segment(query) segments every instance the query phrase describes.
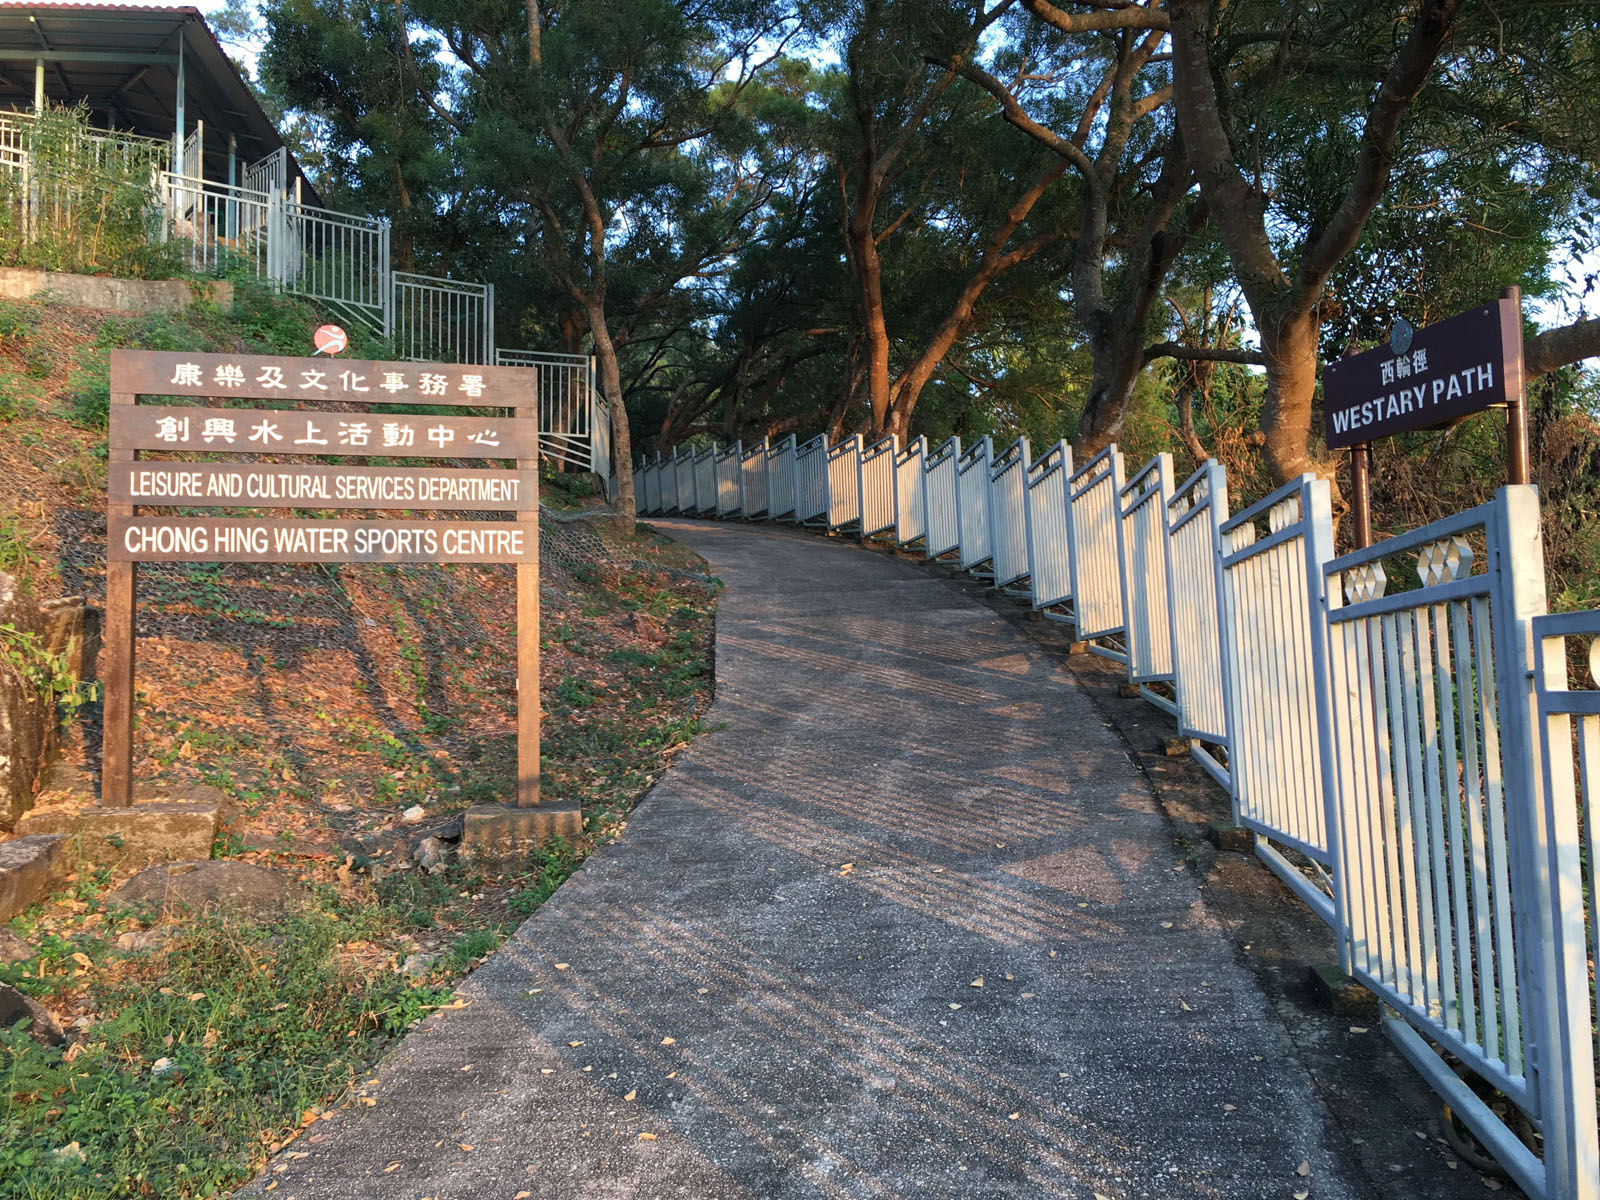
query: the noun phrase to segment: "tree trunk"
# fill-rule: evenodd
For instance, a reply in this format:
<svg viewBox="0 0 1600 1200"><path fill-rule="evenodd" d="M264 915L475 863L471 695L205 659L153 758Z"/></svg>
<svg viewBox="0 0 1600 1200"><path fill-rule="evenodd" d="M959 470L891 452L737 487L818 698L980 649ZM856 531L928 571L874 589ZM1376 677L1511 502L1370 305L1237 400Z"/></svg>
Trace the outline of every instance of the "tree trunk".
<svg viewBox="0 0 1600 1200"><path fill-rule="evenodd" d="M1332 460L1318 463L1310 455L1309 444L1316 379L1320 322L1316 309L1299 309L1275 317L1259 325L1262 350L1266 361L1266 392L1259 426L1264 439L1263 452L1275 483L1285 483L1308 471L1332 478L1335 464Z"/></svg>
<svg viewBox="0 0 1600 1200"><path fill-rule="evenodd" d="M881 430L887 421L890 402L889 341L883 304L881 263L871 224L872 207L866 207L864 199L859 199L848 229L857 266L864 331L867 350L866 371L874 432Z"/></svg>
<svg viewBox="0 0 1600 1200"><path fill-rule="evenodd" d="M631 535L635 528L635 495L632 471L630 430L621 387L619 363L607 323L602 300L590 300L587 309L600 376L602 394L610 409L612 436L612 455L616 480L616 494L613 499L616 511L616 524L619 531Z"/></svg>
<svg viewBox="0 0 1600 1200"><path fill-rule="evenodd" d="M1075 465L1086 462L1118 438L1122 432L1134 389L1144 365L1143 347L1137 337L1130 338L1125 330L1091 339L1092 373L1090 391L1083 408L1072 444Z"/></svg>

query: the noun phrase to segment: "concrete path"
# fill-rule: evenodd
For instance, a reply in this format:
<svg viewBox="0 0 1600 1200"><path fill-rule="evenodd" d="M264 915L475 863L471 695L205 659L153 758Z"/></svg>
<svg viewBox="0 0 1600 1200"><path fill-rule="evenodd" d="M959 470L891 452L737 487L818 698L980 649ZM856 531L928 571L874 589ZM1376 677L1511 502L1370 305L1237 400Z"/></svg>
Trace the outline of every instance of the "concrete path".
<svg viewBox="0 0 1600 1200"><path fill-rule="evenodd" d="M462 990L468 1006L439 1014L407 1038L368 1090L377 1104L351 1108L295 1144L273 1191L274 1200L344 1197L530 1198L1095 1197L1338 1198L1369 1194L1327 1144L1327 1120L1256 984L1200 901L1196 880L1121 745L1058 664L994 614L919 567L777 528L666 522L728 585L717 620L718 729L686 751L637 811L621 844L598 853Z"/></svg>

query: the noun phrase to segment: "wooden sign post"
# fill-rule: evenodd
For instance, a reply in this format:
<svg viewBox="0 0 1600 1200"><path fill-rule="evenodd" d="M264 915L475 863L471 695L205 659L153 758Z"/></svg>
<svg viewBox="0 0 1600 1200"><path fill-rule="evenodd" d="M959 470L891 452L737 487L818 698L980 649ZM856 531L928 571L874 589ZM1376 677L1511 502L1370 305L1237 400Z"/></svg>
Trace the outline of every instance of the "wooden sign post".
<svg viewBox="0 0 1600 1200"><path fill-rule="evenodd" d="M534 373L514 368L260 356L114 351L111 357L106 614L103 647L105 695L101 803L115 808L131 805L137 573L139 562L246 562L513 563L517 566L517 807L540 806L540 753L537 420ZM141 516L139 510L153 506L218 509L514 512L514 520L291 519L263 516ZM485 460L489 465L468 468L330 464L315 460L347 458ZM144 460L139 455L165 451L231 456L222 461ZM207 399L210 405L140 405L140 397ZM239 408L239 399L298 406ZM509 410L510 417L479 415L485 410ZM460 415L436 415L438 408L464 409Z"/></svg>

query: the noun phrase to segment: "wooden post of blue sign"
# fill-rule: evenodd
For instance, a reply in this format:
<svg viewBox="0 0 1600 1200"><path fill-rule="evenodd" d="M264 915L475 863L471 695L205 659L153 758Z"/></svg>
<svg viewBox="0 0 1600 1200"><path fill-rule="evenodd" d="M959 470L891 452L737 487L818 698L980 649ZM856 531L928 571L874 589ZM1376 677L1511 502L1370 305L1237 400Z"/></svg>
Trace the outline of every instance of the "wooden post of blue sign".
<svg viewBox="0 0 1600 1200"><path fill-rule="evenodd" d="M1507 481L1511 484L1529 483L1529 445L1524 387L1523 342L1520 286L1511 285L1501 288L1500 299L1512 302L1501 307L1502 340L1508 351L1506 355L1507 369L1505 381L1507 425ZM1514 359L1516 369L1514 376L1509 368ZM1514 347L1514 357L1509 351Z"/></svg>
<svg viewBox="0 0 1600 1200"><path fill-rule="evenodd" d="M1352 512L1354 545L1355 549L1364 549L1371 545L1370 473L1371 449L1370 443L1361 443L1350 447L1350 456L1352 483Z"/></svg>

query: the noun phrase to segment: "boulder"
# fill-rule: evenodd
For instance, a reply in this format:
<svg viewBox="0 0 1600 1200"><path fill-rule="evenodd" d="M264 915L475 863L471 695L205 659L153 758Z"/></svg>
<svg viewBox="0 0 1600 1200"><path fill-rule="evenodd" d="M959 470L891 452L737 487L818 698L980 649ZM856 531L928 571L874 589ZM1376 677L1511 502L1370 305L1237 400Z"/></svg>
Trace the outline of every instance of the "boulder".
<svg viewBox="0 0 1600 1200"><path fill-rule="evenodd" d="M28 1020L28 1032L37 1040L48 1045L62 1045L65 1041L65 1034L53 1017L31 997L10 986L0 985L0 1028L9 1029L21 1021Z"/></svg>
<svg viewBox="0 0 1600 1200"><path fill-rule="evenodd" d="M37 952L31 945L7 929L0 928L0 965L24 961L33 958Z"/></svg>
<svg viewBox="0 0 1600 1200"><path fill-rule="evenodd" d="M299 885L278 872L251 864L222 860L190 862L176 862L150 867L134 875L110 896L110 902L127 908L146 910L170 908L194 912L229 911L249 917L262 918L277 916L306 899Z"/></svg>

